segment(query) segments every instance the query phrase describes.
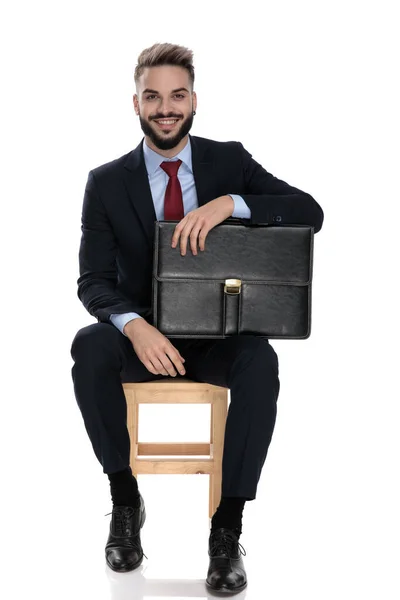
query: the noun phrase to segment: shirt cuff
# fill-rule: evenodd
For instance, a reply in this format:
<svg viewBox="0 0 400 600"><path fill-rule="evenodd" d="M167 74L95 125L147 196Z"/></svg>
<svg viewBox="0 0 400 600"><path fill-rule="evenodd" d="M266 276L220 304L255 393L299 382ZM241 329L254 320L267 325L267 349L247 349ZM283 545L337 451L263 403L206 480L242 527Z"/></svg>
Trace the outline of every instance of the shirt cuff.
<svg viewBox="0 0 400 600"><path fill-rule="evenodd" d="M251 211L247 204L241 196L236 194L226 194L231 196L234 202L234 210L231 217L239 218L243 218L250 219L251 217Z"/></svg>
<svg viewBox="0 0 400 600"><path fill-rule="evenodd" d="M125 333L123 331L124 326L130 321L133 319L140 318L144 318L134 312L129 312L131 313L113 314L110 315L110 320L115 327L116 327L127 337Z"/></svg>

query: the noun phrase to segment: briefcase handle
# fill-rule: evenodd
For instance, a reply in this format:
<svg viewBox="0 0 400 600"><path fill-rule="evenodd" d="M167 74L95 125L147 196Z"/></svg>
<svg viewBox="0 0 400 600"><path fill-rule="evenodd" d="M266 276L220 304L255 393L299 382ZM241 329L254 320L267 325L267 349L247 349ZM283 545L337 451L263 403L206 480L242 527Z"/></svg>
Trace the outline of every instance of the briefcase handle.
<svg viewBox="0 0 400 600"><path fill-rule="evenodd" d="M273 224L269 223L260 223L252 224L250 220L250 219L235 217L229 217L221 223L219 225L224 224L243 225L247 227L271 226Z"/></svg>

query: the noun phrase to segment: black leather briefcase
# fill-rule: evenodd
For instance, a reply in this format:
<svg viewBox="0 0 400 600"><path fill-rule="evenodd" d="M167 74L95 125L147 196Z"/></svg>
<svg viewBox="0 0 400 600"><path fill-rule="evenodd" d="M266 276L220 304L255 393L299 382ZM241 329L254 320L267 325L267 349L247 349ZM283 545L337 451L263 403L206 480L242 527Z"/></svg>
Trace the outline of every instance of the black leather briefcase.
<svg viewBox="0 0 400 600"><path fill-rule="evenodd" d="M249 334L274 339L307 339L311 332L311 294L314 227L298 225L249 225L247 220L230 217L209 231L205 241L205 250L193 255L188 241L186 255L181 257L179 242L175 248L171 248L171 240L178 221L155 221L155 231L152 296L153 325L168 338L223 338L234 335Z"/></svg>

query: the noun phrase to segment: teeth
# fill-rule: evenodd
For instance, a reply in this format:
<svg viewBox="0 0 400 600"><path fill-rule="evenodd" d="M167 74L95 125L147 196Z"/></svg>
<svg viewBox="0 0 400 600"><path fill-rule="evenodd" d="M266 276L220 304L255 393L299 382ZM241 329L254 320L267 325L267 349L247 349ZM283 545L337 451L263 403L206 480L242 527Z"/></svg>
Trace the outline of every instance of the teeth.
<svg viewBox="0 0 400 600"><path fill-rule="evenodd" d="M175 120L161 121L162 120L157 121L161 124L172 124L176 122L177 120L176 118Z"/></svg>

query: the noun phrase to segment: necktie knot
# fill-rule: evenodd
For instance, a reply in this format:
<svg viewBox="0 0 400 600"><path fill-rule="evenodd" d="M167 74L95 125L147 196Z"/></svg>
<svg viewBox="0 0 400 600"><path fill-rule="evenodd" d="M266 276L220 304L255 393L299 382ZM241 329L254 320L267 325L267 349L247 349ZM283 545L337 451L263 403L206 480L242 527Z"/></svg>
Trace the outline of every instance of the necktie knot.
<svg viewBox="0 0 400 600"><path fill-rule="evenodd" d="M173 176L177 176L177 173L181 164L182 164L182 160L179 159L175 161L165 161L160 164L160 166L170 177Z"/></svg>

